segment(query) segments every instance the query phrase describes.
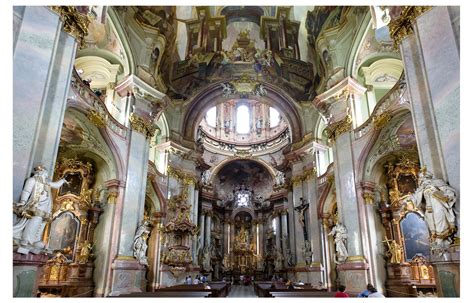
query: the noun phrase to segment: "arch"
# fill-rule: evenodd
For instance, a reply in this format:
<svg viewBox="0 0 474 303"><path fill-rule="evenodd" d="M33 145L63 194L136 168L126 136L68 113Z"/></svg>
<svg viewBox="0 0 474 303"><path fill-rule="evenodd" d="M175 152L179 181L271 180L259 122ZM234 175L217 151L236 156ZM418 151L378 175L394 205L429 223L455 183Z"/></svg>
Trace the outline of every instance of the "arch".
<svg viewBox="0 0 474 303"><path fill-rule="evenodd" d="M182 128L185 141L195 142L197 137L198 127L208 109L226 100L222 94L222 84L227 81L219 81L213 83L202 89L192 98L185 113ZM299 107L293 99L285 92L276 86L265 82L264 85L268 94L264 97L255 97L255 98L276 108L286 119L289 126L292 142L299 142L303 139L302 119L299 112Z"/></svg>
<svg viewBox="0 0 474 303"><path fill-rule="evenodd" d="M124 164L119 151L118 147L105 128L99 128L92 124L87 118L88 110L80 106L80 103L68 103L67 106L64 117L65 121L63 121L63 130L68 115L72 116L73 119L77 119L79 123L87 128L88 133L87 137L91 140L95 140L93 146L97 148L95 152L91 150L90 146L73 145L73 154L76 154L81 151L84 155L101 164L107 164L109 168L108 180L116 179L119 180L125 180L124 171Z"/></svg>

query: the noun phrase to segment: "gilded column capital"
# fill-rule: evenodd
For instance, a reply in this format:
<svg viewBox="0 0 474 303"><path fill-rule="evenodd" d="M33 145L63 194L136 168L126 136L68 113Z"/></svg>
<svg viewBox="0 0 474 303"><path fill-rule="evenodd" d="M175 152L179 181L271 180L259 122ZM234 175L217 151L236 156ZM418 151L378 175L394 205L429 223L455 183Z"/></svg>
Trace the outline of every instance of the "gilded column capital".
<svg viewBox="0 0 474 303"><path fill-rule="evenodd" d="M156 130L156 128L153 124L152 122L148 121L141 117L133 113L129 117L131 128L134 130L143 134L144 134L147 139L148 140L152 138Z"/></svg>
<svg viewBox="0 0 474 303"><path fill-rule="evenodd" d="M327 134L329 139L333 142L342 134L348 132L353 129L352 128L352 119L351 115L347 114L344 118L336 122L330 123L326 129Z"/></svg>
<svg viewBox="0 0 474 303"><path fill-rule="evenodd" d="M413 25L417 18L425 12L432 8L430 6L404 6L398 18L394 19L388 24L389 28L390 35L393 41L394 45L393 44L394 49L398 49L401 42L404 38L413 33Z"/></svg>
<svg viewBox="0 0 474 303"><path fill-rule="evenodd" d="M63 27L64 31L70 34L77 40L78 44L81 49L85 47L85 43L84 40L88 33L88 28L90 21L86 15L82 14L77 10L75 6L49 6L53 11L59 14L61 19L63 23Z"/></svg>

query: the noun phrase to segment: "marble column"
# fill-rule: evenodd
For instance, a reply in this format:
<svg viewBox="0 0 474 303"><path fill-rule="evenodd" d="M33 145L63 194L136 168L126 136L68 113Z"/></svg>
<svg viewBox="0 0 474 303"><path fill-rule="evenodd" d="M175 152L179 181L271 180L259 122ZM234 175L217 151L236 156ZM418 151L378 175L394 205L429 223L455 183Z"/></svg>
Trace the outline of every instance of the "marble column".
<svg viewBox="0 0 474 303"><path fill-rule="evenodd" d="M295 230L295 222L294 209L293 194L293 190L291 189L288 193L288 200L286 204L287 204L288 210L288 214L289 236L289 246L291 254L292 261L296 264L296 251Z"/></svg>
<svg viewBox="0 0 474 303"><path fill-rule="evenodd" d="M324 93L316 97L315 104L319 109L323 104L328 107L326 113L333 118L328 127L328 136L332 140L334 157L334 169L338 214L339 222L343 224L347 230L347 237L346 246L348 255L343 264L337 265L341 283L347 286L347 292L352 293L356 293L365 289L368 279L368 264L364 252L361 230L361 215L363 212L364 202L360 201L356 186L356 171L352 146L354 138L353 129L353 122L350 113L354 112L353 106L365 91L365 88L349 77Z"/></svg>
<svg viewBox="0 0 474 303"><path fill-rule="evenodd" d="M161 257L161 249L162 245L160 229L162 225L162 212L154 214L153 222L154 226L149 238L148 243L148 258L150 267L149 269L149 273L147 277L147 291L153 291L159 288L160 284L159 277L160 277Z"/></svg>
<svg viewBox="0 0 474 303"><path fill-rule="evenodd" d="M211 215L212 214L208 213L206 215L206 228L205 241L206 245L210 250L211 240Z"/></svg>
<svg viewBox="0 0 474 303"><path fill-rule="evenodd" d="M276 223L276 249L281 252L281 231L280 216L278 213L274 218L274 219Z"/></svg>
<svg viewBox="0 0 474 303"><path fill-rule="evenodd" d="M143 220L148 166L149 140L156 131L152 121L162 108L165 95L151 87L138 78L132 75L117 85L116 90L120 96L131 95L133 100L134 108L129 118L130 128L127 137L127 155L125 172L126 182L124 196L117 204L117 211L120 217L115 228L119 231L118 250L112 265L113 271L112 284L110 296L114 296L126 293L143 291L145 287L145 267L136 260L133 255L133 242L136 230Z"/></svg>
<svg viewBox="0 0 474 303"><path fill-rule="evenodd" d="M459 37L459 7L439 7L432 8L417 17L413 24L414 33L403 38L400 46L411 103L412 115L421 165L426 166L428 171L433 173L435 177L443 179L456 189L458 199L455 208L459 236L460 196L460 57L458 41ZM435 271L438 292L438 296L459 296L459 246L453 246L441 258L436 255L431 256ZM454 289L448 288L449 284L456 285Z"/></svg>
<svg viewBox="0 0 474 303"><path fill-rule="evenodd" d="M288 212L286 208L282 213L281 216L281 221L282 239L283 239L282 244L282 250L284 255L286 255L286 253L288 246Z"/></svg>
<svg viewBox="0 0 474 303"><path fill-rule="evenodd" d="M295 250L295 255L296 257L295 262L296 270L305 270L306 265L305 260L303 254L303 250L305 242L304 235L304 230L299 218L300 215L298 211L294 210L293 213L294 226ZM303 188L301 179L293 182L292 200L293 204L293 208L297 207L301 204L300 200L303 196ZM302 163L298 162L293 165L293 176L302 176Z"/></svg>
<svg viewBox="0 0 474 303"><path fill-rule="evenodd" d="M199 238L198 242L200 243L200 248L198 248L202 251L204 249L205 243L205 216L204 212L201 212L200 217L200 221L199 225L200 227L199 234Z"/></svg>
<svg viewBox="0 0 474 303"><path fill-rule="evenodd" d="M321 223L318 217L318 206L317 183L316 172L312 166L307 169L311 171L311 174L307 174L307 177L305 181L306 185L306 195L309 206L307 212L307 221L308 235L310 240L312 251L312 262L309 268L309 282L316 285L319 281L323 282L324 270L322 263L322 251L323 251L321 235ZM315 159L315 155L313 154L310 156Z"/></svg>
<svg viewBox="0 0 474 303"><path fill-rule="evenodd" d="M54 173L54 169L59 143L66 103L77 45L75 38L63 31L61 22L58 15L46 7L32 6L14 7L15 23L14 37L15 43L13 51L13 170L13 201L18 201L25 179L30 176L33 167L38 164L43 164L48 170L51 177Z"/></svg>

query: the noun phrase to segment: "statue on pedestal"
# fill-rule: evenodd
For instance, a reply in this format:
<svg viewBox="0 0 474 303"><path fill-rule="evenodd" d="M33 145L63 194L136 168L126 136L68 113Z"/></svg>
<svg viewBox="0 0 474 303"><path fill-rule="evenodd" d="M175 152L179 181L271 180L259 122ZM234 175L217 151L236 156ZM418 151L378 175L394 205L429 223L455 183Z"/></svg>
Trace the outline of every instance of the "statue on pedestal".
<svg viewBox="0 0 474 303"><path fill-rule="evenodd" d="M48 181L48 171L41 165L37 165L33 171L33 176L26 180L19 202L14 207L14 211L18 218L13 227L13 238L19 245L17 252L27 255L30 251L37 254L46 248L41 239L46 222L51 219L52 202L51 195L51 188L59 189L64 183L69 184L69 182L64 179L54 182Z"/></svg>
<svg viewBox="0 0 474 303"><path fill-rule="evenodd" d="M147 266L148 266L148 260L146 255L147 249L147 240L150 233L149 226L149 221L144 221L138 228L135 235L134 239L133 248L133 253L134 257L138 260L140 264Z"/></svg>
<svg viewBox="0 0 474 303"><path fill-rule="evenodd" d="M431 246L433 250L445 250L452 242L452 238L456 231L455 214L453 208L457 198L455 190L444 181L440 179L433 178L433 175L424 168L419 172L418 187L412 197L417 207L421 207L423 200L425 204L424 211L425 220L427 221L431 236L432 241Z"/></svg>
<svg viewBox="0 0 474 303"><path fill-rule="evenodd" d="M210 170L206 170L202 173L201 180L201 181L203 185L211 185L211 174Z"/></svg>
<svg viewBox="0 0 474 303"><path fill-rule="evenodd" d="M398 244L395 240L388 240L387 238L382 242L386 242L388 247L388 252L390 256L390 263L396 264L400 264L402 261L402 245Z"/></svg>
<svg viewBox="0 0 474 303"><path fill-rule="evenodd" d="M330 233L327 235L333 236L336 245L336 249L337 255L340 259L345 260L348 256L348 254L347 249L344 242L347 237L347 230L341 223L337 223L332 229Z"/></svg>

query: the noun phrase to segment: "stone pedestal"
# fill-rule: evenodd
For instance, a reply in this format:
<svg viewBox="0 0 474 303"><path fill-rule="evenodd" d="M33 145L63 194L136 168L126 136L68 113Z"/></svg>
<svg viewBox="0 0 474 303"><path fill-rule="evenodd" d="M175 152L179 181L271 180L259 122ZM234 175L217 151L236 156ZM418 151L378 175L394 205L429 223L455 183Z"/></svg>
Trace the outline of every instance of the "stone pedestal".
<svg viewBox="0 0 474 303"><path fill-rule="evenodd" d="M411 276L411 269L409 264L387 264L387 279L385 284L387 289L386 296L389 297L410 297L414 296L413 291Z"/></svg>
<svg viewBox="0 0 474 303"><path fill-rule="evenodd" d="M323 282L324 284L323 278L323 274L324 270L323 269L319 263L314 263L309 266L304 268L298 267L300 268L295 268L295 281L300 281L300 280L306 283L310 283L314 285L318 285L318 282Z"/></svg>
<svg viewBox="0 0 474 303"><path fill-rule="evenodd" d="M339 277L339 284L346 285L346 292L350 294L357 294L365 290L368 282L368 270L369 266L363 257L359 256L353 256L347 258L346 262L337 266Z"/></svg>
<svg viewBox="0 0 474 303"><path fill-rule="evenodd" d="M42 272L42 266L45 265L48 259L48 256L44 254L40 254L36 255L31 253L24 255L13 251L13 297L36 297L37 292L38 288L38 281L41 276Z"/></svg>
<svg viewBox="0 0 474 303"><path fill-rule="evenodd" d="M441 256L431 256L431 265L433 266L435 277L438 297L460 297L460 247L458 246L450 247L448 252Z"/></svg>
<svg viewBox="0 0 474 303"><path fill-rule="evenodd" d="M114 259L112 266L112 287L109 296L117 296L123 294L145 291L146 285L146 280L145 278L146 270L145 266L139 264L137 260L132 257L119 258Z"/></svg>

